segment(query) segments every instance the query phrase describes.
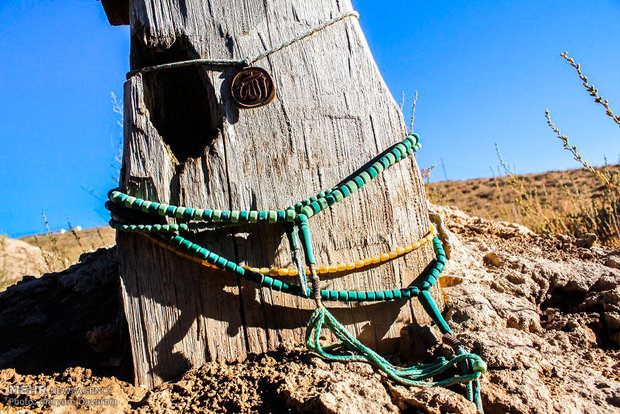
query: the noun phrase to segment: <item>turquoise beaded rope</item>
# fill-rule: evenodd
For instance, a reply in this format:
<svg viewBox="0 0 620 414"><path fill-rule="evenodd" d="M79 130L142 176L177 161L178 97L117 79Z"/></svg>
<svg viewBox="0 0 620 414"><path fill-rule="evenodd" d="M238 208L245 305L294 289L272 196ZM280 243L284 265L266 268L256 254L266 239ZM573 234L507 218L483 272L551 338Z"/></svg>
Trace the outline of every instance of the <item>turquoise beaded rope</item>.
<svg viewBox="0 0 620 414"><path fill-rule="evenodd" d="M214 224L277 223L293 223L298 225L307 264L315 264L315 258L310 243L311 237L306 220L347 197L353 192L362 187L388 168L422 148L417 134L410 134L402 141L392 146L381 155L368 167L347 181L287 208L286 210L250 211L198 209L175 206L146 200L131 196L116 189L111 190L108 195L110 203L106 203L106 207L113 214L109 226L123 232L168 233L212 228ZM245 268L177 234L169 235L165 238L170 244L214 265L222 270L232 273L271 289L299 296L306 297L310 295L311 289L305 289ZM321 290L321 299L328 301L354 301L358 302L392 300L419 296L420 292L431 288L445 266L446 257L439 239L435 236L433 243L436 258L433 264L427 271L420 288L413 286L405 288L375 291L345 291ZM167 224L150 223L138 224L123 224L126 210L186 220L203 220L198 222Z"/></svg>
<svg viewBox="0 0 620 414"><path fill-rule="evenodd" d="M300 281L300 285L293 285L249 269L214 253L176 233L184 231L212 229L227 225L239 225L249 223L279 223L289 226L288 235L292 250L298 252L300 239L307 265L311 268L316 263L312 248L308 219L347 197L371 181L384 171L420 149L419 135L410 133L404 140L394 145L370 162L370 166L329 190L323 192L290 206L286 210L250 211L199 209L175 206L136 198L115 189L109 192L106 207L111 213L110 226L120 231L161 234L169 244L221 269L268 288L297 296L308 297L313 291ZM439 239L434 236L433 247L436 258L426 272L419 287L414 286L398 289L374 291L339 291L318 289L317 308L309 321L306 340L308 347L325 358L341 361L360 361L373 362L392 379L407 385L447 385L466 382L468 398L476 403L478 411L482 412L479 391L479 378L486 370L486 364L476 355L459 350L458 355L450 361L441 358L434 363L410 368L396 367L357 340L320 304L320 300L355 302L396 300L403 298L417 297L425 310L444 334L450 334L451 330L439 311L429 291L446 265L446 256ZM323 324L328 326L347 348L361 353L357 355L338 355L328 352L335 347L322 347L318 341ZM428 383L424 380L443 372L453 365L460 365L465 373L453 379ZM165 224L149 222L145 216L136 216L140 213L196 221ZM130 219L139 220L139 224L127 224ZM300 271L298 276L305 278L305 272Z"/></svg>

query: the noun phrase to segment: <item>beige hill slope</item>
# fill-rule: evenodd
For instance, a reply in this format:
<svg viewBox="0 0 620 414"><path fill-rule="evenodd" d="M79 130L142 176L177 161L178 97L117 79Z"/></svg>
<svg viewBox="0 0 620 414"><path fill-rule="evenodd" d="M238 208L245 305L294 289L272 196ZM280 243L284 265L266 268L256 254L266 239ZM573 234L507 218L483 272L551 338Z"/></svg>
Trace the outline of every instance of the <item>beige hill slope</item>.
<svg viewBox="0 0 620 414"><path fill-rule="evenodd" d="M523 224L537 231L552 222L547 231L565 233L583 230L597 232L597 228L588 229L579 225L581 220L597 219L598 209L605 208L609 209L614 202L610 200L609 191L602 182L590 172L584 169L573 169L561 171L552 171L541 173L452 181L433 182L426 185L427 196L432 203L457 207L468 214L491 219L508 221ZM620 180L620 163L606 167L606 171L613 177ZM619 209L617 201L614 208ZM620 243L616 238L612 238L615 242ZM613 218L605 221L613 222Z"/></svg>

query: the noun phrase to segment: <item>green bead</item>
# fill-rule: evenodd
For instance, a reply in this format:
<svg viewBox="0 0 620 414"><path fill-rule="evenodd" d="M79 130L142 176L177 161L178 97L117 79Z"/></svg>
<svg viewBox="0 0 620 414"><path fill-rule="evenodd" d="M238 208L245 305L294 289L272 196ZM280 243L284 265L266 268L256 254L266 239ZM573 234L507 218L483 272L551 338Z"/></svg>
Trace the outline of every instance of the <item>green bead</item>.
<svg viewBox="0 0 620 414"><path fill-rule="evenodd" d="M377 170L373 167L369 167L366 171L369 175L371 179L373 179L379 174Z"/></svg>
<svg viewBox="0 0 620 414"><path fill-rule="evenodd" d="M147 213L155 213L159 207L160 205L161 204L157 202L153 202L149 205Z"/></svg>
<svg viewBox="0 0 620 414"><path fill-rule="evenodd" d="M132 196L128 196L124 201L124 205L129 208L131 208L133 203L136 201L136 198Z"/></svg>
<svg viewBox="0 0 620 414"><path fill-rule="evenodd" d="M324 210L328 208L329 206L329 205L326 199L322 197L323 198L319 198L317 201L319 204L321 208L321 210Z"/></svg>
<svg viewBox="0 0 620 414"><path fill-rule="evenodd" d="M314 202L317 201L317 197L315 196L313 196L309 198L310 202Z"/></svg>
<svg viewBox="0 0 620 414"><path fill-rule="evenodd" d="M192 219L195 211L193 208L188 208L184 211L183 218L188 219Z"/></svg>
<svg viewBox="0 0 620 414"><path fill-rule="evenodd" d="M184 207L177 207L176 213L176 217L180 219L182 219L185 211L187 209Z"/></svg>
<svg viewBox="0 0 620 414"><path fill-rule="evenodd" d="M381 158L379 161L384 168L385 169L389 168L390 164L390 161L386 153L386 156L381 157Z"/></svg>
<svg viewBox="0 0 620 414"><path fill-rule="evenodd" d="M401 158L403 158L407 156L407 149L405 145L402 144L404 143L398 143L395 148L400 152L401 156Z"/></svg>
<svg viewBox="0 0 620 414"><path fill-rule="evenodd" d="M301 213L302 214L309 218L313 216L314 214L314 212L312 208L308 206L306 206L302 208Z"/></svg>
<svg viewBox="0 0 620 414"><path fill-rule="evenodd" d="M268 211L268 222L271 223L276 223L277 221L277 212L275 211Z"/></svg>
<svg viewBox="0 0 620 414"><path fill-rule="evenodd" d="M181 244L181 246L187 250L189 250L193 244L192 242L188 240L184 240Z"/></svg>
<svg viewBox="0 0 620 414"><path fill-rule="evenodd" d="M387 153L385 157L388 159L390 165L392 165L396 163L396 158L393 153L389 152L390 153Z"/></svg>
<svg viewBox="0 0 620 414"><path fill-rule="evenodd" d="M239 221L240 212L238 211L232 211L231 213L231 217L230 219L232 223L238 223Z"/></svg>
<svg viewBox="0 0 620 414"><path fill-rule="evenodd" d="M286 210L286 221L289 222L293 222L295 221L296 213L294 210Z"/></svg>
<svg viewBox="0 0 620 414"><path fill-rule="evenodd" d="M168 207L168 205L166 204L160 204L156 211L158 215L163 216L165 216L166 211ZM153 204L151 203L149 202L149 204ZM148 206L147 209L148 211Z"/></svg>
<svg viewBox="0 0 620 414"><path fill-rule="evenodd" d="M213 213L212 218L214 222L220 222L221 220L222 211L220 210L213 210Z"/></svg>
<svg viewBox="0 0 620 414"><path fill-rule="evenodd" d="M345 185L344 185L339 188L340 192L342 192L344 198L348 197L351 194L350 189Z"/></svg>
<svg viewBox="0 0 620 414"><path fill-rule="evenodd" d="M363 179L359 176L358 176L353 179L353 180L358 188L361 188L365 183Z"/></svg>
<svg viewBox="0 0 620 414"><path fill-rule="evenodd" d="M484 361L476 359L473 363L472 368L474 372L480 372L483 374L487 372L487 365Z"/></svg>
<svg viewBox="0 0 620 414"><path fill-rule="evenodd" d="M256 211L250 211L249 216L249 222L252 223L256 223L258 220L258 212Z"/></svg>
<svg viewBox="0 0 620 414"><path fill-rule="evenodd" d="M372 178L371 177L367 171L365 171L360 174L360 178L363 180L364 184L366 184L370 182Z"/></svg>
<svg viewBox="0 0 620 414"><path fill-rule="evenodd" d="M142 204L141 209L144 212L148 212L149 207L152 203L151 201L145 200L146 201Z"/></svg>
<svg viewBox="0 0 620 414"><path fill-rule="evenodd" d="M274 279L273 282L272 288L275 290L279 291L282 290L283 284L284 283L280 280Z"/></svg>
<svg viewBox="0 0 620 414"><path fill-rule="evenodd" d="M336 201L336 202L340 202L344 197L343 193L339 190L341 189L337 189L332 192L332 194L334 197Z"/></svg>
<svg viewBox="0 0 620 414"><path fill-rule="evenodd" d="M315 201L313 201L310 205L315 215L321 211L321 207L319 203Z"/></svg>
<svg viewBox="0 0 620 414"><path fill-rule="evenodd" d="M202 209L196 209L194 213L194 218L197 220L201 220L203 218L204 210Z"/></svg>
<svg viewBox="0 0 620 414"><path fill-rule="evenodd" d="M122 193L120 191L114 190L108 194L108 198L113 202L120 202L122 197Z"/></svg>
<svg viewBox="0 0 620 414"><path fill-rule="evenodd" d="M348 189L349 189L351 193L354 193L358 188L357 184L353 181L349 181L345 184Z"/></svg>
<svg viewBox="0 0 620 414"><path fill-rule="evenodd" d="M169 205L166 211L166 215L170 216L174 216L176 212L176 206L170 205Z"/></svg>

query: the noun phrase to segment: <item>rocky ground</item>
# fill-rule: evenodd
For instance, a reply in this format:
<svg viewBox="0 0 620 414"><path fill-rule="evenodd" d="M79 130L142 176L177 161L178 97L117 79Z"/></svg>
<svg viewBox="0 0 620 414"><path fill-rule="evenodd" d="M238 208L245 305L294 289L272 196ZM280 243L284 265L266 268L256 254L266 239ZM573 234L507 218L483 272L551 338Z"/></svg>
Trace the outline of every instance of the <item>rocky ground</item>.
<svg viewBox="0 0 620 414"><path fill-rule="evenodd" d="M103 250L82 260L76 269L21 282L0 294L0 367L11 367L0 371L0 412L71 412L75 411L160 413L175 412L314 412L325 413L396 412L419 413L472 413L476 411L458 389L402 387L391 382L364 363L327 363L298 348L250 358L244 363L210 363L187 373L182 379L145 391L116 378L128 378L125 327L119 315L120 304L95 293L103 288L113 292L116 287L114 250ZM607 413L620 412L620 252L598 247L594 238L572 239L568 237L539 236L520 226L470 217L453 208L433 207L436 219L443 221L443 234L451 259L441 280L446 302L445 315L460 340L486 360L490 369L481 382L483 403L486 413ZM89 297L73 315L70 341L56 350L59 361L52 366L24 337L16 318L28 310L29 332L41 331L38 338L48 338L50 344L66 335L66 326L49 327L50 321L70 317L73 303L79 297ZM37 309L36 303L40 295L57 295L61 310ZM81 353L81 367L75 368L70 354ZM426 328L426 340L439 340ZM445 352L439 342L432 349L437 353ZM88 313L88 319L76 316Z"/></svg>
<svg viewBox="0 0 620 414"><path fill-rule="evenodd" d="M23 241L0 236L0 292L6 287L14 283L25 275L40 276L47 268L47 261L50 257L46 257L42 250Z"/></svg>

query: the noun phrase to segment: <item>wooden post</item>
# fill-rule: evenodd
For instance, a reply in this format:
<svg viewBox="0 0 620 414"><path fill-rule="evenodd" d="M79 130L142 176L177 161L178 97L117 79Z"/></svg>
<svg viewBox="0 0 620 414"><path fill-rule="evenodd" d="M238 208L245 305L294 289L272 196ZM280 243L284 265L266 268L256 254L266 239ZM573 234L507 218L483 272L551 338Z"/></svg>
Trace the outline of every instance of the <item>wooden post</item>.
<svg viewBox="0 0 620 414"><path fill-rule="evenodd" d="M230 99L230 83L238 67L196 66L138 74L125 83L125 136L121 186L132 195L177 205L221 209L280 209L337 184L383 150L406 136L402 115L377 68L356 18L348 18L255 64L270 72L278 89L273 103L257 109L238 110ZM182 374L185 370L213 359L236 360L286 344L302 344L306 325L315 303L267 289L218 271L206 269L155 245L140 235L118 233L118 241L125 311L130 329L137 384L152 386ZM199 58L239 59L257 54L352 9L350 0L281 0L277 1L161 0L106 1L108 15L124 16L113 7L129 7L132 70L149 65ZM430 230L421 175L412 156L337 205L309 220L318 263L323 264L349 261L382 253L420 238ZM395 353L401 327L415 319L421 324L430 321L416 299L366 304L327 304L337 318L363 342L382 353ZM203 235L198 239L216 253L255 267L291 266L288 245L283 227L251 226ZM410 285L433 258L430 246L369 270L322 281L330 289L355 290L391 289Z"/></svg>

